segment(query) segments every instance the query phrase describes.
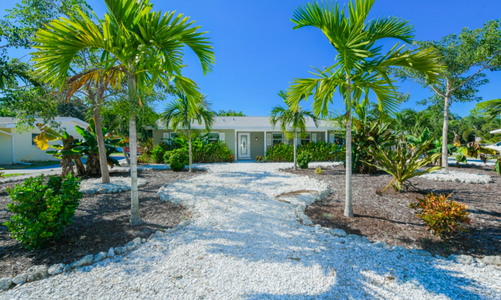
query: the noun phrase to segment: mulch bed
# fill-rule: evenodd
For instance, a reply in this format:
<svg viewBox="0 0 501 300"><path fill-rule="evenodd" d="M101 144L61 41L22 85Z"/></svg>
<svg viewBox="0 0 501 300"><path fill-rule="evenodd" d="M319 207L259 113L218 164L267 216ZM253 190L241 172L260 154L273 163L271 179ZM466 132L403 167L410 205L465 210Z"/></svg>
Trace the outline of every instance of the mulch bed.
<svg viewBox="0 0 501 300"><path fill-rule="evenodd" d="M88 254L96 254L102 251L107 252L110 247L124 246L128 242L137 237L147 238L155 231L174 227L184 219L190 216L190 212L180 205L174 205L160 200L157 193L161 186L172 181L181 180L199 174L203 171L196 170L191 174L186 171L180 172L175 172L168 170L157 171L150 170L148 171L139 171L139 176L148 180L148 184L139 189L140 209L140 214L145 224L133 227L129 225L130 211L130 191L116 194L99 194L91 195L85 194L76 211L73 224L65 228L62 238L44 249L31 251L25 250L21 244L11 238L5 226L0 225L0 277L14 276L27 270L34 265L50 265L58 263L71 263ZM5 223L10 217L11 213L6 210L6 205L12 202L5 191L6 186L12 186L17 183L0 184L0 224ZM128 172L117 172L109 174L113 177L129 177Z"/></svg>
<svg viewBox="0 0 501 300"><path fill-rule="evenodd" d="M411 183L416 186L407 192L397 193L390 187L381 197L376 194L376 190L383 190L393 177L384 173L369 175L354 174L352 179L353 187L353 207L355 218L348 218L344 216L345 194L345 171L342 165L334 168L325 168L323 174L315 174L313 169L293 171L289 169L285 172L309 176L328 183L334 191L327 199L309 206L305 212L316 224L345 230L349 234L365 235L372 242L381 241L391 245L397 245L409 248L423 249L435 254L445 256L452 254L465 254L480 257L487 255L501 255L501 177L492 171L493 167L451 167L451 170L479 174L491 175L495 182L488 184L476 184L449 182L442 182L419 178L411 179ZM454 193L450 199L466 204L471 215L472 223L469 227L469 233L464 233L446 242L428 232L425 223L415 216L416 211L408 207L410 202L415 202L417 196L421 198L431 192L446 194Z"/></svg>

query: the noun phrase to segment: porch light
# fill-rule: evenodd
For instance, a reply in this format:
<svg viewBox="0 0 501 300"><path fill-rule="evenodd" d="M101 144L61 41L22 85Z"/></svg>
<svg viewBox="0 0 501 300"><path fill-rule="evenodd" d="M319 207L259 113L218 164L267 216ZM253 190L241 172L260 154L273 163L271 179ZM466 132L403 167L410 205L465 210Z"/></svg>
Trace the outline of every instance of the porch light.
<svg viewBox="0 0 501 300"><path fill-rule="evenodd" d="M255 141L258 141L258 137L255 137Z"/></svg>

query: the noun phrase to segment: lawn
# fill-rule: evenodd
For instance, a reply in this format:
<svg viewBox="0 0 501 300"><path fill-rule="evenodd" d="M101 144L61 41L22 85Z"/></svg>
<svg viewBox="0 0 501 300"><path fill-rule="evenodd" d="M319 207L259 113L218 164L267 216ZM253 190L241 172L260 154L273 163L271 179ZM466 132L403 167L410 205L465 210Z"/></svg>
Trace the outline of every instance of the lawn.
<svg viewBox="0 0 501 300"><path fill-rule="evenodd" d="M23 165L19 164L13 165L0 165L0 170L15 169L30 169L34 168L51 166L55 166L59 167L60 161L35 161L33 162L28 162L32 165Z"/></svg>

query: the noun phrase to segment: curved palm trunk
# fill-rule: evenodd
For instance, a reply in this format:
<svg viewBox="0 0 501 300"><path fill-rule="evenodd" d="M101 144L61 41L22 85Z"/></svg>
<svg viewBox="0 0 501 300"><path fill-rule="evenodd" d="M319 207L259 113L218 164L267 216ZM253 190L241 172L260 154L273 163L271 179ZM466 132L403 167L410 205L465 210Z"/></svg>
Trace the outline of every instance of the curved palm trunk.
<svg viewBox="0 0 501 300"><path fill-rule="evenodd" d="M449 112L450 100L450 96L447 94L445 97L444 118L443 130L442 137L442 166L447 173L448 171L448 147L447 149L448 138L447 134L448 134Z"/></svg>
<svg viewBox="0 0 501 300"><path fill-rule="evenodd" d="M128 88L129 100L131 109L130 114L129 139L130 157L131 188L131 212L130 223L132 226L142 224L139 212L138 185L137 170L137 147L136 124L134 107L137 95L136 76L129 74L128 79Z"/></svg>
<svg viewBox="0 0 501 300"><path fill-rule="evenodd" d="M102 130L101 118L99 105L95 105L97 106L93 108L93 114L95 122L95 129L97 138L99 155L99 162L102 180L102 184L110 183L110 177L107 163L106 146L105 148L104 138Z"/></svg>
<svg viewBox="0 0 501 300"><path fill-rule="evenodd" d="M297 132L298 131L294 130L294 170L297 170Z"/></svg>
<svg viewBox="0 0 501 300"><path fill-rule="evenodd" d="M345 190L346 195L345 198L345 208L344 215L347 217L354 217L353 211L352 196L352 139L351 128L352 124L351 107L351 82L348 77L347 83L348 82L346 94L347 110L346 136L346 183Z"/></svg>
<svg viewBox="0 0 501 300"><path fill-rule="evenodd" d="M192 172L192 143L191 130L189 130L189 172Z"/></svg>

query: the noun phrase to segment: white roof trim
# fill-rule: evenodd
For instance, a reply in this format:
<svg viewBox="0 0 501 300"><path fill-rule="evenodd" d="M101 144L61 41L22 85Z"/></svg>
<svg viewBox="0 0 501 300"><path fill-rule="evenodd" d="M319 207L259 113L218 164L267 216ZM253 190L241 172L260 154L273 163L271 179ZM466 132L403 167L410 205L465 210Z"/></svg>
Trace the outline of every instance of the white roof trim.
<svg viewBox="0 0 501 300"><path fill-rule="evenodd" d="M492 131L489 133L494 134L501 133L501 129L496 130Z"/></svg>

